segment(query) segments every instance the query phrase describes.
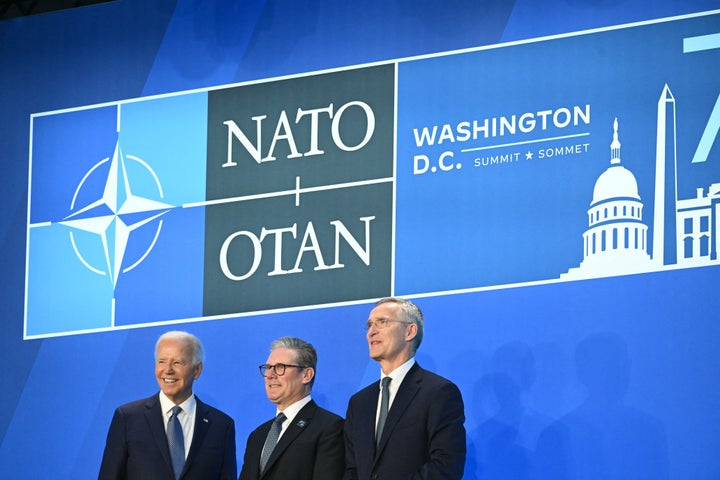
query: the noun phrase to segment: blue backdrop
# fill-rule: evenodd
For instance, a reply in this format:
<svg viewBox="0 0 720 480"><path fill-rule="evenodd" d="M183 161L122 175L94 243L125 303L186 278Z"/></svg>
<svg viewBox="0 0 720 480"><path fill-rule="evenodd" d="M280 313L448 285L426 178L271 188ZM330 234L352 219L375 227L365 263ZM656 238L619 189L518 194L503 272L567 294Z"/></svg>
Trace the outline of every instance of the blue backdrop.
<svg viewBox="0 0 720 480"><path fill-rule="evenodd" d="M70 310L57 306L64 278L54 267L36 267L26 261L33 221L36 210L58 208L51 198L33 198L29 217L30 161L52 172L55 153L79 146L61 135L31 153L32 129L85 112L93 124L116 122L115 102L187 91L195 92L178 98L196 108L215 87L402 59L397 68L396 196L382 201L396 208L391 292L413 297L426 314L426 335L417 361L458 383L466 403L468 442L467 479L720 478L720 391L713 386L720 373L719 296L714 292L720 269L712 262L663 268L647 273L560 282L560 275L583 261L582 239L595 180L609 166L614 117L619 117L624 166L636 174L648 224L652 224L656 108L665 81L677 96L678 126L678 198L687 199L720 180L720 148L715 140L706 162L691 170L688 165L702 134L720 90L717 46L688 60L673 39L720 34L718 13L660 22L654 20L717 9L716 1L477 1L355 2L128 0L0 22L0 140L2 165L0 215L1 288L0 353L4 366L0 399L0 470L4 478L94 478L114 407L157 391L151 357L157 336L171 328L186 329L201 337L208 352L203 373L195 385L197 396L235 417L239 462L250 431L273 414L256 367L266 359L270 341L284 334L302 337L315 345L319 353L318 378L312 395L321 405L343 415L350 395L378 377L378 366L368 358L363 326L373 301L370 297L272 312L219 315L199 321L201 306L182 289L196 293L203 278L166 278L188 302L180 323L162 317L163 304L153 305L139 327L44 337L26 329L26 294L46 272L50 281L43 296L32 299L42 321L38 332L52 332L57 319L71 331L96 328L84 307L103 309L91 301L103 292L91 291ZM592 151L527 167L509 177L472 165L485 154L456 155L463 168L433 176L413 173L413 155L443 151L418 148L412 129L567 106L591 104L592 125L580 125L570 133L588 136ZM191 246L201 242L200 217L177 211ZM179 121L174 132L178 142L201 129ZM142 130L143 101L126 113ZM106 138L79 138L86 153ZM178 156L203 146L185 144L169 153ZM169 203L189 202L203 192L186 192L190 199L167 199ZM660 55L644 42L649 38L659 41ZM606 32L606 26L640 24ZM576 83L581 86L577 95L565 95ZM533 84L543 101L533 103ZM568 204L557 197L567 195L578 199ZM61 112L33 118L34 113Z"/></svg>

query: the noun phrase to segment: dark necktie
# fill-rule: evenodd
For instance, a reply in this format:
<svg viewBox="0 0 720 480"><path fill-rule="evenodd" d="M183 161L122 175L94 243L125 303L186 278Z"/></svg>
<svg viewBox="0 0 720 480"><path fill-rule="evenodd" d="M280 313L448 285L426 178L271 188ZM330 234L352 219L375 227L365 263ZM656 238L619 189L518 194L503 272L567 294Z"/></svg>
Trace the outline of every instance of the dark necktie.
<svg viewBox="0 0 720 480"><path fill-rule="evenodd" d="M260 465L260 472L263 473L266 465L278 441L282 427L282 424L286 418L285 414L281 412L277 416L274 421L266 438L261 456Z"/></svg>
<svg viewBox="0 0 720 480"><path fill-rule="evenodd" d="M184 439L183 432L177 415L182 411L182 408L178 406L174 406L171 410L172 413L168 421L167 430L167 434L169 447L175 478L178 479L182 471L185 462Z"/></svg>
<svg viewBox="0 0 720 480"><path fill-rule="evenodd" d="M385 421L388 413L389 403L389 385L392 379L389 376L382 379L381 394L381 398L380 409L376 431L376 446L379 445Z"/></svg>

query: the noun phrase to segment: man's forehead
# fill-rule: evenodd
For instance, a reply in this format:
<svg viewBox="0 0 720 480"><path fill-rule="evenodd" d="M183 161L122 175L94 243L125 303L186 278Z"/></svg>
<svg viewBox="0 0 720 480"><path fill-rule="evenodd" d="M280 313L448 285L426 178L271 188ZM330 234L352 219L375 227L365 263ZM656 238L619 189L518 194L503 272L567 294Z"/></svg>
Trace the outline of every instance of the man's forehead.
<svg viewBox="0 0 720 480"><path fill-rule="evenodd" d="M275 358L273 359L292 360L295 358L296 354L294 350L284 347L279 347L270 352L268 359Z"/></svg>
<svg viewBox="0 0 720 480"><path fill-rule="evenodd" d="M158 347L158 357L169 357L167 356L183 357L187 356L188 352L188 345L183 344L178 342L162 342Z"/></svg>
<svg viewBox="0 0 720 480"><path fill-rule="evenodd" d="M389 318L399 313L399 304L388 302L379 305L374 308L370 313L369 318Z"/></svg>
<svg viewBox="0 0 720 480"><path fill-rule="evenodd" d="M167 353L160 352L158 355L158 359L168 359L170 358L178 360L187 360L188 356L183 352L175 352L171 353L165 352Z"/></svg>

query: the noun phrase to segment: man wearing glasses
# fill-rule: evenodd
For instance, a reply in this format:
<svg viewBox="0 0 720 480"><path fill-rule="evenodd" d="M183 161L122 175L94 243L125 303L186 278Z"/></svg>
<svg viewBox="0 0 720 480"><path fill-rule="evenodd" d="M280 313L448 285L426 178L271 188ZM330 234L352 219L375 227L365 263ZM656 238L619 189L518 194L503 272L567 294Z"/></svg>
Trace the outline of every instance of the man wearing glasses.
<svg viewBox="0 0 720 480"><path fill-rule="evenodd" d="M282 337L271 343L269 356L265 364L259 366L260 372L264 379L267 397L277 407L275 418L261 425L249 435L239 480L337 480L343 477L344 465L343 418L318 406L311 398L311 391L315 378L317 354L312 345L298 338Z"/></svg>
<svg viewBox="0 0 720 480"><path fill-rule="evenodd" d="M346 449L346 468L343 480L398 479L462 479L466 454L466 434L464 426L464 407L461 393L455 384L420 367L414 357L423 337L424 320L420 309L410 301L398 298L386 298L377 302L366 323L370 357L381 365L381 380L370 385L351 397L347 411L344 433Z"/></svg>

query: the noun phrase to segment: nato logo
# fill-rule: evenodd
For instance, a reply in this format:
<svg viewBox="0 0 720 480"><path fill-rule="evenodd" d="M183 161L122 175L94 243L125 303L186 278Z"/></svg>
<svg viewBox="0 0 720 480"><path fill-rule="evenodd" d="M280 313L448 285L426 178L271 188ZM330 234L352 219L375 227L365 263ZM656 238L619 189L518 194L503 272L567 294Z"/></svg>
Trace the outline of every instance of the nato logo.
<svg viewBox="0 0 720 480"><path fill-rule="evenodd" d="M71 202L71 212L60 224L70 228L69 236L76 256L88 269L108 278L114 288L117 284L120 271L127 272L135 268L149 254L161 231L162 221L154 222L170 210L173 206L151 198L156 197L162 198L162 187L155 173L148 164L141 159L131 155L124 156L118 141L111 159L106 158L94 165L78 185ZM126 254L131 233L152 223L155 232L152 240L140 257L129 266L122 268L126 261ZM100 197L84 206L76 204L86 185L92 182L92 175L108 162L107 172L103 176L102 193ZM128 173L132 170L129 161L137 162L141 166L155 188L152 196L139 196L133 192L133 186L139 183ZM75 236L81 236L82 231L90 234L90 245L85 248L79 247ZM94 262L86 258L89 250L96 250L99 258Z"/></svg>
<svg viewBox="0 0 720 480"><path fill-rule="evenodd" d="M25 322L24 338L31 338L110 329L196 317L202 315L202 264L204 213L207 94L202 93L34 115L31 119L31 143Z"/></svg>
<svg viewBox="0 0 720 480"><path fill-rule="evenodd" d="M209 92L193 92L34 115L31 119L30 177L25 322L24 338L32 338L220 318L386 296L390 293L393 208L394 65L386 65L249 85L220 87Z"/></svg>

